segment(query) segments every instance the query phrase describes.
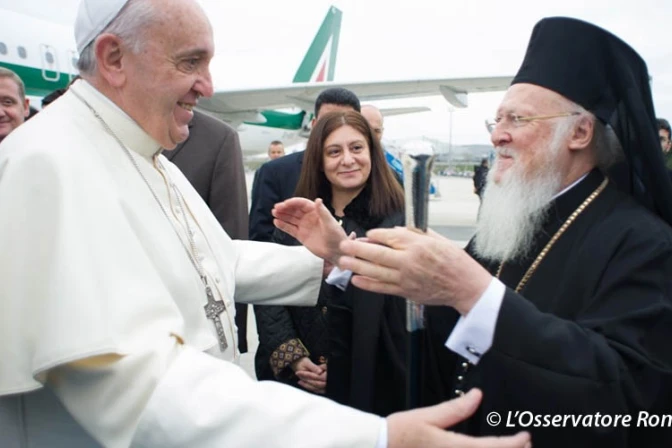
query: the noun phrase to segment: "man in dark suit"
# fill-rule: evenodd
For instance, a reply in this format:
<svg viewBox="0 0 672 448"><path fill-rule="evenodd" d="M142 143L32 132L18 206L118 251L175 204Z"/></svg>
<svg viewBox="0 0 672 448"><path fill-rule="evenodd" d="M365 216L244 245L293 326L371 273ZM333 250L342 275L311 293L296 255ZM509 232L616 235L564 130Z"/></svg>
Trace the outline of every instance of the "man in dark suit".
<svg viewBox="0 0 672 448"><path fill-rule="evenodd" d="M259 168L256 174L251 196L249 236L251 240L260 241L271 241L274 230L273 219L271 211L275 204L293 196L300 176L304 152L300 151L266 163ZM321 114L342 110L354 110L361 113L361 107L358 97L352 92L343 88L336 87L323 90L318 97L315 104L315 112L312 124L314 124Z"/></svg>
<svg viewBox="0 0 672 448"><path fill-rule="evenodd" d="M204 200L229 236L233 239L248 239L247 189L241 149L238 134L231 126L206 114L195 110L193 119L189 125L189 138L171 151L165 151L164 155L178 167ZM236 304L235 320L238 330L238 345L241 353L247 352L247 304Z"/></svg>

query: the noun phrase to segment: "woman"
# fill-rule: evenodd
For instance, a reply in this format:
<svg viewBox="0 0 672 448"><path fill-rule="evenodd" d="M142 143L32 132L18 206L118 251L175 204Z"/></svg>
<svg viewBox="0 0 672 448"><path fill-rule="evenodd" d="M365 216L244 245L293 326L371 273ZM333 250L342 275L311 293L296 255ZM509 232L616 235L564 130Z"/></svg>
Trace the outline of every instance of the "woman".
<svg viewBox="0 0 672 448"><path fill-rule="evenodd" d="M273 371L267 376L329 397L341 403L384 416L404 408L405 384L405 304L404 299L363 291L349 284L342 289L324 281L316 307L307 308L289 307L258 307L256 312L260 343L256 358L257 370ZM369 229L403 225L403 192L386 162L383 151L365 119L358 112L334 112L326 115L318 121L309 138L295 195L312 199L321 198L348 234L362 238ZM277 229L274 241L283 244L299 244L292 238Z"/></svg>

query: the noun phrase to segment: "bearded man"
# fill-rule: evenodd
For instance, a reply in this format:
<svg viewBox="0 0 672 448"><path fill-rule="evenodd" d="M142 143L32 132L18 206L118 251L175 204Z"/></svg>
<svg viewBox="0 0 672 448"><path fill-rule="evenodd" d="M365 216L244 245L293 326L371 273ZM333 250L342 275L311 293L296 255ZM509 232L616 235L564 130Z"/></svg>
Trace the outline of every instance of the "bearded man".
<svg viewBox="0 0 672 448"><path fill-rule="evenodd" d="M376 229L366 234L370 241L348 241L340 234L340 249L347 255L338 260L339 268L353 271L352 283L360 288L405 297L427 305L423 379L424 403L434 403L481 387L485 397L479 412L458 428L465 433L481 435L527 427L538 447L602 447L669 446L672 429L644 427L639 416L669 414L672 377L672 232L672 186L666 175L659 146L646 64L632 48L608 32L574 18L543 19L534 29L524 62L508 90L489 129L498 155L489 175L476 235L465 251L434 233L423 234L405 229ZM310 228L335 229L320 206L295 199L275 207L279 228L309 240Z"/></svg>

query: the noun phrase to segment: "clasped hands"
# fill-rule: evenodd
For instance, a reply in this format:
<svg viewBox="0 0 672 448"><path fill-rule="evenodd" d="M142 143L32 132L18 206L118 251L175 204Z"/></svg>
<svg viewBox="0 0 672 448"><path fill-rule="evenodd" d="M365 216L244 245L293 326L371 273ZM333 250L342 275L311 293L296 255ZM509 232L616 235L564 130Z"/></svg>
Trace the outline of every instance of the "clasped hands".
<svg viewBox="0 0 672 448"><path fill-rule="evenodd" d="M326 390L327 372L327 365L325 364L316 365L306 356L292 363L291 367L295 374L299 379L298 384L305 389L316 394L325 394Z"/></svg>

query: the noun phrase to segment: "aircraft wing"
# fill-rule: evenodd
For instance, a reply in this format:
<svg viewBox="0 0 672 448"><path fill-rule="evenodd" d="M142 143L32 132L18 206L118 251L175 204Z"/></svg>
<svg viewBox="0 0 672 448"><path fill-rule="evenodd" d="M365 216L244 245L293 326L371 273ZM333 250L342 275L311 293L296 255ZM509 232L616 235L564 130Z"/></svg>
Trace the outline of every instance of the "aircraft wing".
<svg viewBox="0 0 672 448"><path fill-rule="evenodd" d="M379 109L381 113L384 117L399 115L411 114L429 111L431 111L431 108L422 106L416 107L408 107L386 108L381 108Z"/></svg>
<svg viewBox="0 0 672 448"><path fill-rule="evenodd" d="M426 96L441 95L454 107L463 108L467 106L467 94L507 90L513 77L502 76L498 77L437 79L351 83L325 82L317 83L295 83L284 86L253 89L219 90L215 92L212 98L204 98L199 101L199 108L214 114L227 121L243 121L250 120L263 122L264 118L258 112L262 110L292 107L298 107L311 112L317 97L321 91L329 87L340 86L353 91L361 101L383 100Z"/></svg>

